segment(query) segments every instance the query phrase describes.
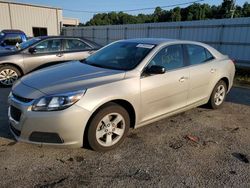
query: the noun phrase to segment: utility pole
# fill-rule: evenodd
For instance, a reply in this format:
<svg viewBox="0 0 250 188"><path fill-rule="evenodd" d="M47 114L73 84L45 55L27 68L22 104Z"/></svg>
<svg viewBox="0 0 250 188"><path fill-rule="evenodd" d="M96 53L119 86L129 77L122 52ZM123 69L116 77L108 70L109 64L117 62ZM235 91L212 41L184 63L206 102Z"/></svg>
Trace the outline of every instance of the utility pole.
<svg viewBox="0 0 250 188"><path fill-rule="evenodd" d="M236 0L232 0L232 3L230 11L231 13L231 18L235 17L234 16L235 10L236 6L235 8L236 2Z"/></svg>

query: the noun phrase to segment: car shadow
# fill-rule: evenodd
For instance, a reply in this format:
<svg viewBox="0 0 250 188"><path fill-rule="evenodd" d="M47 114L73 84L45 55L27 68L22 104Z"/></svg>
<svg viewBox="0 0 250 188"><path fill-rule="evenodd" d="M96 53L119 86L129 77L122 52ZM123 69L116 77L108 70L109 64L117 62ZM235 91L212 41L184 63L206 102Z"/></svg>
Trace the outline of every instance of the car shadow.
<svg viewBox="0 0 250 188"><path fill-rule="evenodd" d="M250 89L238 87L233 87L228 94L226 100L228 102L230 102L238 104L246 105L250 106Z"/></svg>
<svg viewBox="0 0 250 188"><path fill-rule="evenodd" d="M8 103L7 101L9 93L11 89L10 88L6 88L2 87L1 89L0 87L0 137L10 139L15 140L11 133L10 133L8 125Z"/></svg>

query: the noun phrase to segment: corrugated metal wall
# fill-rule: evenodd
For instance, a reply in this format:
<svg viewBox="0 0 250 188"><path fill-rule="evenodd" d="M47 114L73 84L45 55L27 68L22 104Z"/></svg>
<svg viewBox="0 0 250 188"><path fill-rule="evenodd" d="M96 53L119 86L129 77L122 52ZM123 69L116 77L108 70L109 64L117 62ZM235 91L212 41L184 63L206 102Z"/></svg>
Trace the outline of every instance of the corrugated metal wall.
<svg viewBox="0 0 250 188"><path fill-rule="evenodd" d="M33 36L32 26L33 27L42 27L47 28L48 34L49 35L56 35L60 34L60 22L62 22L62 12L60 9L41 7L29 5L14 3L12 3L0 2L0 30L7 29L19 29L23 31L28 35L26 36Z"/></svg>
<svg viewBox="0 0 250 188"><path fill-rule="evenodd" d="M151 37L162 38L170 38L179 39L200 41L209 44L217 49L223 53L228 55L232 58L243 64L246 63L250 65L250 17L246 18L224 19L195 21L177 22L152 23L144 24L117 25L105 26L74 27L63 28L63 34L69 36L75 36L84 37L90 40L92 40L100 44L105 45L116 40L122 39L135 38Z"/></svg>

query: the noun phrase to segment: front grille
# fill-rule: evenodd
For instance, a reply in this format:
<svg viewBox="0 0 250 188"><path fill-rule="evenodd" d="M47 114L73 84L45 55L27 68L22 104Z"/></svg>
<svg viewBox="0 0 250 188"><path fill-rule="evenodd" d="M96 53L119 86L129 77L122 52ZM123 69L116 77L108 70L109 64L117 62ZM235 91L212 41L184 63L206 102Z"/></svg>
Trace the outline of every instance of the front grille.
<svg viewBox="0 0 250 188"><path fill-rule="evenodd" d="M10 106L10 114L12 118L16 121L20 121L21 115L22 114L21 110L20 110L13 106Z"/></svg>
<svg viewBox="0 0 250 188"><path fill-rule="evenodd" d="M35 142L50 143L63 143L63 141L57 133L40 132L32 132L32 133L29 138L29 140Z"/></svg>
<svg viewBox="0 0 250 188"><path fill-rule="evenodd" d="M31 102L33 99L24 98L17 95L13 93L12 92L12 96L17 100L22 102L27 103Z"/></svg>
<svg viewBox="0 0 250 188"><path fill-rule="evenodd" d="M13 132L15 135L19 137L21 135L21 131L20 131L15 128L10 124L10 128Z"/></svg>

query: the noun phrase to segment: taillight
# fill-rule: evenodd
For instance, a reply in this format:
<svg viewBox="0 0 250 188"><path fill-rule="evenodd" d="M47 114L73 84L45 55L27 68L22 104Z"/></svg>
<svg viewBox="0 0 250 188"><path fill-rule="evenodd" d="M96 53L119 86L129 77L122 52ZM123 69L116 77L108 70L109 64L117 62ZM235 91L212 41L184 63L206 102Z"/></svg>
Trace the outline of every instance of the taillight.
<svg viewBox="0 0 250 188"><path fill-rule="evenodd" d="M233 59L231 59L230 62L233 62L231 63L236 64L236 61Z"/></svg>

